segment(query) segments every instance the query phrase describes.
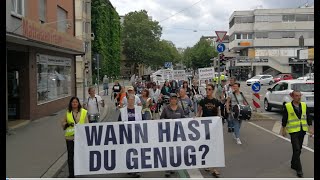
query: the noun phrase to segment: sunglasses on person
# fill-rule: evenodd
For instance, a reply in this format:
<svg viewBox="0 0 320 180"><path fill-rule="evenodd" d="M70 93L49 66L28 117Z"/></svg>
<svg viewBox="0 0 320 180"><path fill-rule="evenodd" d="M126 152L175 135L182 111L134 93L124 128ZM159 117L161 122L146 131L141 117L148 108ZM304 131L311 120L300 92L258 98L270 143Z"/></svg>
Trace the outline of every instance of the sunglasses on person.
<svg viewBox="0 0 320 180"><path fill-rule="evenodd" d="M212 91L214 89L210 88L206 88L207 91Z"/></svg>

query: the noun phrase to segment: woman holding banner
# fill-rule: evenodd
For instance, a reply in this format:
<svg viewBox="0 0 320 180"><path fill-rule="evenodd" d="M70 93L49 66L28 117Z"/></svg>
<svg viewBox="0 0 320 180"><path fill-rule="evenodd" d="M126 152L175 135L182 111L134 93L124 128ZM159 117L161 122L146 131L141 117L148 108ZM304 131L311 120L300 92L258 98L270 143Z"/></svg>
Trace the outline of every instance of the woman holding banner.
<svg viewBox="0 0 320 180"><path fill-rule="evenodd" d="M176 119L185 118L184 112L182 108L178 105L178 99L177 94L173 93L171 93L170 96L170 104L164 107L164 108L161 114L160 119ZM170 174L174 174L174 171L166 171L165 174L166 177L170 177Z"/></svg>
<svg viewBox="0 0 320 180"><path fill-rule="evenodd" d="M76 124L80 124L89 123L87 115L87 110L83 109L77 97L72 97L70 100L66 114L64 118L61 123L63 128L65 131L65 137L67 146L68 156L69 177L70 178L74 178L74 125Z"/></svg>
<svg viewBox="0 0 320 180"><path fill-rule="evenodd" d="M199 102L198 111L197 117L201 117L220 116L220 112L219 108L220 104L219 100L218 100L214 97L214 93L215 87L213 84L208 84L206 87L206 97ZM218 177L219 177L220 174L216 169L212 168L206 168L205 170L211 172L213 176Z"/></svg>
<svg viewBox="0 0 320 180"><path fill-rule="evenodd" d="M120 110L120 114L118 120L119 121L127 122L128 121L142 121L142 107L140 106L135 105L135 95L133 94L128 94L127 101L128 99L128 104L122 108ZM136 178L138 178L141 176L140 173L129 173L127 174L132 175Z"/></svg>

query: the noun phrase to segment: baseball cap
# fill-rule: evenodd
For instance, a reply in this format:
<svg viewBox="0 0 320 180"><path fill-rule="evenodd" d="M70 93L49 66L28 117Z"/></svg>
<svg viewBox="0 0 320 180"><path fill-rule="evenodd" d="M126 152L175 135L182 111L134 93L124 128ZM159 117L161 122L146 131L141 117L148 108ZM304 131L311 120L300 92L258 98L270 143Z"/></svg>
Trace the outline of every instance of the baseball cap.
<svg viewBox="0 0 320 180"><path fill-rule="evenodd" d="M175 97L177 98L177 94L175 93L170 93L170 98Z"/></svg>
<svg viewBox="0 0 320 180"><path fill-rule="evenodd" d="M131 85L129 88L128 86L128 91L131 90L133 91L134 89Z"/></svg>

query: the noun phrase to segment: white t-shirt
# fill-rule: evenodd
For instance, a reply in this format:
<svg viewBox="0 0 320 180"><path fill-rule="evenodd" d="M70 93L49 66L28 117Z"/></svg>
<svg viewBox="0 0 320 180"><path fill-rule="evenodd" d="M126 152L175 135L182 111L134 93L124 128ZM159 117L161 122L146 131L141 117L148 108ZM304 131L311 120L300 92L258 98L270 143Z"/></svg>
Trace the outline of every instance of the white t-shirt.
<svg viewBox="0 0 320 180"><path fill-rule="evenodd" d="M87 104L87 108L88 114L97 114L99 113L101 108L102 98L98 95L96 93L95 97L97 98L93 98L89 97L88 100L87 98L85 104ZM100 109L97 109L97 101L98 103L98 108Z"/></svg>
<svg viewBox="0 0 320 180"><path fill-rule="evenodd" d="M161 93L159 89L156 89L155 93L152 87L151 89L150 87L149 92L149 97L151 98L156 102L157 102L159 97Z"/></svg>
<svg viewBox="0 0 320 180"><path fill-rule="evenodd" d="M141 104L141 102L140 98L136 95L135 96L135 104L133 105L138 105L140 102ZM124 97L122 101L123 106L126 106L128 104L127 101L127 97Z"/></svg>

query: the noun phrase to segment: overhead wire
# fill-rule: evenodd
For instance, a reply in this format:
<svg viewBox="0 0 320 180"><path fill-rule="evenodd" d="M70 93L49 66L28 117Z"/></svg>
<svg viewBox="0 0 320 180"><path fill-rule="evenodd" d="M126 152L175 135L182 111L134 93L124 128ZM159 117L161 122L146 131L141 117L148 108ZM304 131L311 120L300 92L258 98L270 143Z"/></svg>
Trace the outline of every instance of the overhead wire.
<svg viewBox="0 0 320 180"><path fill-rule="evenodd" d="M190 6L185 8L170 16L166 18L159 21L160 23L169 19L184 11L188 9L189 9L202 1L204 0L200 0Z"/></svg>

